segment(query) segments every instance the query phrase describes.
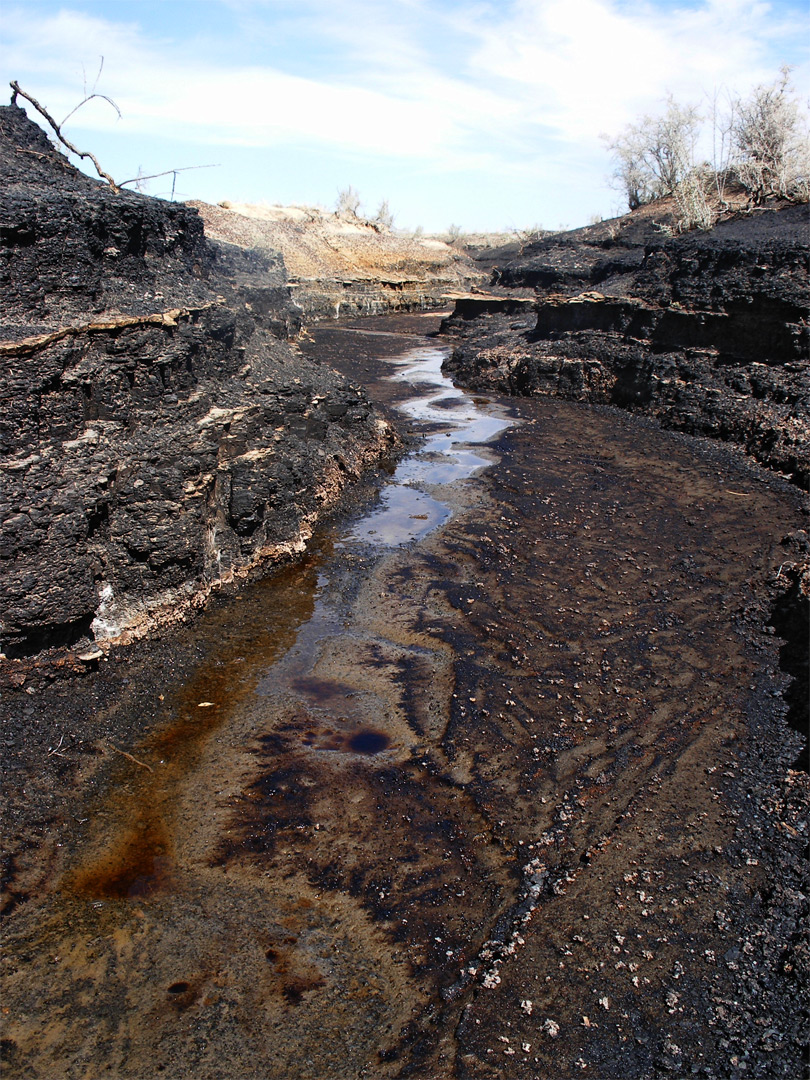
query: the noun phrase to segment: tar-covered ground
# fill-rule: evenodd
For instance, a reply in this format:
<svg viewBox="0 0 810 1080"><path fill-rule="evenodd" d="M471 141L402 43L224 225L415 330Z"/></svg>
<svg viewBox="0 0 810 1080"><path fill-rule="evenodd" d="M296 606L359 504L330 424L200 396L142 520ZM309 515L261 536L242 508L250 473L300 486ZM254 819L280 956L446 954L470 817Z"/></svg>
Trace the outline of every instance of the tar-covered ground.
<svg viewBox="0 0 810 1080"><path fill-rule="evenodd" d="M800 492L720 446L677 436L617 411L544 399L502 402L517 422L495 441L490 469L454 487L450 522L418 543L384 549L344 545L339 538L385 474L356 492L354 505L322 529L304 560L234 595L220 596L192 625L90 662L17 664L0 697L6 802L5 973L1 1009L5 1077L353 1080L360 1077L483 1078L801 1077L809 952L804 932L807 775L795 767L800 741L784 720L788 676L779 669L782 642L772 620L788 536L808 526ZM413 316L311 330L301 346L365 385L386 410L402 395L384 358L412 347L439 320Z"/></svg>

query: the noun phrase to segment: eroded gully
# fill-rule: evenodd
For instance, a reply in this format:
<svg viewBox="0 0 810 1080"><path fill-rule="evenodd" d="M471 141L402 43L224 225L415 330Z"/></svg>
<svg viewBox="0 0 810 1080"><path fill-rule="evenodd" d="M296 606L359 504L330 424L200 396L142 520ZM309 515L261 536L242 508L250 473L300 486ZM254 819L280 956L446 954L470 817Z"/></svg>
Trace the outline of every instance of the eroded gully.
<svg viewBox="0 0 810 1080"><path fill-rule="evenodd" d="M758 807L766 798L784 797L788 763L795 748L778 718L777 642L752 636L738 617L779 564L779 537L797 526L798 502L788 490L728 454L659 431L633 418L559 402L496 402L462 394L439 375L442 347L422 335L429 319L381 319L354 327L321 328L304 347L369 385L383 407L397 407L419 441L383 484L372 507L323 531L302 563L213 606L193 629L195 661L160 681L140 667L109 713L150 710L142 737L117 745L88 782L40 888L14 911L6 941L14 958L4 999L13 1075L95 1077L643 1076L726 1060L735 1037L727 1025L709 1023L724 995L739 998L738 974L717 962L753 928L767 924L761 892L786 853ZM758 1007L786 992L766 942L751 931L747 956L762 975Z"/></svg>

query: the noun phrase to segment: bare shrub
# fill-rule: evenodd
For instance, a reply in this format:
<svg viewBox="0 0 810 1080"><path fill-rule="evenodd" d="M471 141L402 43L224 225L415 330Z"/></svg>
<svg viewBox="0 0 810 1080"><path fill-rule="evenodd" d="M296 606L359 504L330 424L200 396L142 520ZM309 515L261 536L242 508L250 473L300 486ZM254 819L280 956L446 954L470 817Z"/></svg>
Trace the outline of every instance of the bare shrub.
<svg viewBox="0 0 810 1080"><path fill-rule="evenodd" d="M726 197L729 184L742 186L756 205L769 196L805 202L810 200L810 143L808 139L808 115L790 83L790 68L782 67L780 77L770 84L757 86L746 99L728 93L726 107L721 107L717 90L709 101L709 119L711 127L711 163L696 164L694 157L701 119L695 106L679 106L669 95L665 112L659 117L643 116L639 122L627 126L615 139L606 141L615 162L613 181L625 194L631 210L666 195L674 195L678 216L673 230L709 229L729 207Z"/></svg>
<svg viewBox="0 0 810 1080"><path fill-rule="evenodd" d="M700 119L696 106L681 106L669 94L664 113L656 118L645 114L638 123L629 125L614 139L608 142L608 147L615 160L614 182L625 193L631 210L665 195L672 194L679 183L693 167L694 149L698 134Z"/></svg>
<svg viewBox="0 0 810 1080"><path fill-rule="evenodd" d="M719 94L716 88L709 102L709 120L712 138L712 169L716 195L721 206L726 207L726 191L729 181L734 179L732 167L733 143L733 132L735 113L735 102L729 98L728 107L724 112L719 103Z"/></svg>
<svg viewBox="0 0 810 1080"><path fill-rule="evenodd" d="M339 190L335 206L336 214L359 217L359 211L361 203L361 196L350 184L347 188Z"/></svg>
<svg viewBox="0 0 810 1080"><path fill-rule="evenodd" d="M718 219L715 172L707 163L690 170L677 184L674 193L678 214L677 231L687 231L695 228L710 229Z"/></svg>
<svg viewBox="0 0 810 1080"><path fill-rule="evenodd" d="M393 228L394 222L394 215L390 208L388 200L384 199L380 204L376 212L373 223L383 229L389 231Z"/></svg>
<svg viewBox="0 0 810 1080"><path fill-rule="evenodd" d="M548 230L545 230L542 224L538 223L523 229L513 229L512 232L518 241L520 254L524 253L525 249L533 243L541 239L548 234Z"/></svg>
<svg viewBox="0 0 810 1080"><path fill-rule="evenodd" d="M734 99L733 106L734 113L731 128L734 153L733 168L735 176L757 203L770 195L806 202L810 196L810 157L807 140L807 122L790 82L790 68L783 67L779 78L771 84L757 86L746 100Z"/></svg>

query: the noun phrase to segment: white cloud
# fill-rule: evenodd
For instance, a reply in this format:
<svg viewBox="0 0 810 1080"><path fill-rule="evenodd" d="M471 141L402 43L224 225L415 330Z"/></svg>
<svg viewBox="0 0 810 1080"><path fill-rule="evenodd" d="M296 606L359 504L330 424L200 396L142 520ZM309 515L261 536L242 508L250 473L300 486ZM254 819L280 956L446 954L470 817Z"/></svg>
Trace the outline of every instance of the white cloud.
<svg viewBox="0 0 810 1080"><path fill-rule="evenodd" d="M769 4L735 0L714 0L688 8L639 4L629 8L610 0L519 0L498 25L482 25L476 62L489 78L497 80L528 105L533 100L544 124L559 137L571 141L596 138L602 131L617 130L644 109L651 109L671 90L678 99L698 101L704 93L723 85L742 91L757 81L768 81L777 73L769 45L790 31L783 20L775 19Z"/></svg>
<svg viewBox="0 0 810 1080"><path fill-rule="evenodd" d="M584 170L596 192L609 165L597 136L616 131L644 111L655 111L668 89L680 100L695 102L718 86L744 91L754 82L770 80L800 36L801 18L791 0L687 0L683 3L614 0L430 0L306 0L169 0L144 7L143 24L115 20L116 4L97 5L104 18L55 5L55 0L30 0L27 5L5 10L3 67L61 117L74 108L82 89L82 60L92 80L100 55L106 58L100 90L116 99L124 114L120 122L103 102L93 102L73 118L70 131L92 129L225 147L310 147L324 157L340 155L394 171L400 162L437 181L466 170L471 180L459 197L473 199L476 185L494 190L501 179L506 201L511 183L531 192L534 177L538 200L563 202ZM202 11L223 16L214 28L194 15ZM808 65L805 61L793 78L806 86ZM576 220L575 212L561 209L558 216ZM156 9L167 16L147 22ZM227 152L221 176L226 183Z"/></svg>

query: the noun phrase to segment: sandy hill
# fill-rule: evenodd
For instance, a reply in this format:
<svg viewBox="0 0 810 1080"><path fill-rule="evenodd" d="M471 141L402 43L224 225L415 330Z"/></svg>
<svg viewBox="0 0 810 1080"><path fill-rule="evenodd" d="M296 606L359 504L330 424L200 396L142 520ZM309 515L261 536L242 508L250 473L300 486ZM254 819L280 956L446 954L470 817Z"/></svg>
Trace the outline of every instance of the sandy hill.
<svg viewBox="0 0 810 1080"><path fill-rule="evenodd" d="M233 203L214 205L192 201L204 221L206 234L212 240L250 249L281 251L296 298L311 317L377 313L385 310L439 307L446 302L447 295L483 282L484 276L463 252L438 240L400 235L352 215L336 214L317 207L261 205Z"/></svg>

